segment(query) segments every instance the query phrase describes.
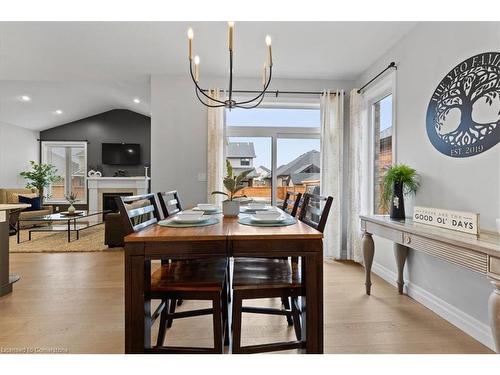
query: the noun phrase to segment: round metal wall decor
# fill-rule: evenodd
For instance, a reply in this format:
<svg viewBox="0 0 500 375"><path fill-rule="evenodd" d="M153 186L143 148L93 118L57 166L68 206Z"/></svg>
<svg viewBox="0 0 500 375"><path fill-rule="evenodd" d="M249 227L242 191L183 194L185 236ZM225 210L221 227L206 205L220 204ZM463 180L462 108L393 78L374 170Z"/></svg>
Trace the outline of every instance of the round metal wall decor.
<svg viewBox="0 0 500 375"><path fill-rule="evenodd" d="M473 56L454 67L441 81L432 96L427 110L426 127L429 139L436 149L447 156L459 158L477 155L493 147L500 142L500 52L487 52Z"/></svg>

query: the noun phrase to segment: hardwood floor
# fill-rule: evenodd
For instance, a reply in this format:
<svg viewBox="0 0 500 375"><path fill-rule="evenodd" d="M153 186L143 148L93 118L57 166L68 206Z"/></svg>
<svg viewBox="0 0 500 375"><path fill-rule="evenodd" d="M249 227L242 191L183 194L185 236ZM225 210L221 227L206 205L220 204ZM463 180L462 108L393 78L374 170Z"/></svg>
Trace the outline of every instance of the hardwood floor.
<svg viewBox="0 0 500 375"><path fill-rule="evenodd" d="M93 253L11 254L11 271L20 274L22 278L14 287L14 293L0 299L0 353L28 350L48 352L93 353L123 353L124 344L123 253L119 252L104 253ZM374 277L373 294L369 297L364 294L363 267L350 262L326 262L324 271L325 281L325 353L491 353L490 350L432 312L408 297L398 295L396 289L378 277ZM243 314L243 345L293 338L293 327L287 327L284 317ZM177 320L167 335L166 343L179 345L211 345L211 316ZM190 308L203 303L188 301L179 309ZM263 301L264 305L277 304L279 301ZM156 324L152 340L156 340Z"/></svg>

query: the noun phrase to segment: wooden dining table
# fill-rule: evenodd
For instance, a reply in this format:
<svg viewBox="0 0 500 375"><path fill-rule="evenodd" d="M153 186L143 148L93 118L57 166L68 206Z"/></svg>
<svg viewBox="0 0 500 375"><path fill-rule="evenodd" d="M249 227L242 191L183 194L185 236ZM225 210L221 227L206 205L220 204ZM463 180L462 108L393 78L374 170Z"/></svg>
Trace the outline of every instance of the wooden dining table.
<svg viewBox="0 0 500 375"><path fill-rule="evenodd" d="M304 344L302 352L311 353L323 353L323 248L322 233L297 220L293 225L277 227L258 227L245 225L238 223L238 218L228 218L218 214L219 223L207 226L180 228L165 227L155 224L125 237L125 353L147 353L157 351L151 345L151 302L147 292L150 284L151 268L151 261L163 259L183 259L221 256L226 257L300 257L305 296L301 300L302 329Z"/></svg>

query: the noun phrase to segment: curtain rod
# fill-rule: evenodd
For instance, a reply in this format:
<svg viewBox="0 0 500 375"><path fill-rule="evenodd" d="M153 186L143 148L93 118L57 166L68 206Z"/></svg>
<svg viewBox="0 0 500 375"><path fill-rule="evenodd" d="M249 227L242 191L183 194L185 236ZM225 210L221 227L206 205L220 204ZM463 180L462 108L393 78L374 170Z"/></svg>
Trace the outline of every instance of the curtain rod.
<svg viewBox="0 0 500 375"><path fill-rule="evenodd" d="M277 98L279 94L288 94L307 95L320 95L324 92L312 91L290 91L272 90L268 90L267 89L266 94L274 94ZM261 93L261 91L255 90L233 90L233 93L246 93L250 94ZM202 91L206 92L210 91L208 89L203 89ZM336 95L336 92L331 94ZM219 90L222 91L226 91L224 90ZM345 96L345 91L344 94Z"/></svg>
<svg viewBox="0 0 500 375"><path fill-rule="evenodd" d="M364 89L368 86L379 77L388 70L393 68L397 71L397 67L395 62L391 62L387 67L374 77L370 80L364 85L359 89L358 88L357 92L359 95L362 91Z"/></svg>

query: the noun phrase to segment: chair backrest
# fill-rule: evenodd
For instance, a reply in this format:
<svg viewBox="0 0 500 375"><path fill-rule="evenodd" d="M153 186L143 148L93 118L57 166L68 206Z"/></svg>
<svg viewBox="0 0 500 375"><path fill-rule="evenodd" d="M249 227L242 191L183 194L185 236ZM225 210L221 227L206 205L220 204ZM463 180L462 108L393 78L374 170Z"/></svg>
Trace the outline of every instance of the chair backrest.
<svg viewBox="0 0 500 375"><path fill-rule="evenodd" d="M154 194L145 194L147 195L131 196L117 196L115 200L119 209L124 226L126 235L127 234L133 233L145 228L150 225L157 223L159 216L158 208Z"/></svg>
<svg viewBox="0 0 500 375"><path fill-rule="evenodd" d="M282 208L282 210L288 213L292 216L295 217L302 197L302 193L298 193L289 191L287 191L285 197Z"/></svg>
<svg viewBox="0 0 500 375"><path fill-rule="evenodd" d="M300 211L299 220L316 229L321 232L323 232L326 224L329 213L333 200L331 196L326 197L314 194L305 193L304 196Z"/></svg>
<svg viewBox="0 0 500 375"><path fill-rule="evenodd" d="M173 191L165 192L161 192L157 193L163 217L166 218L179 212L182 211L182 204L179 195L178 191Z"/></svg>

